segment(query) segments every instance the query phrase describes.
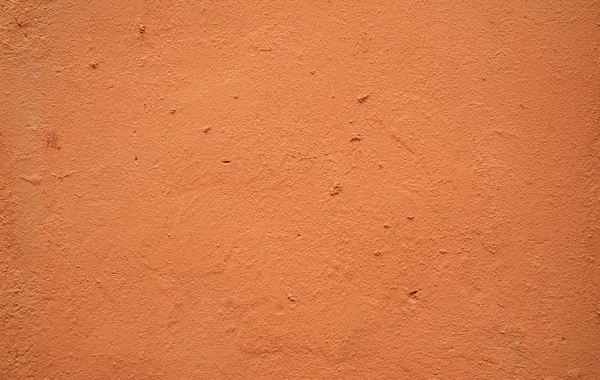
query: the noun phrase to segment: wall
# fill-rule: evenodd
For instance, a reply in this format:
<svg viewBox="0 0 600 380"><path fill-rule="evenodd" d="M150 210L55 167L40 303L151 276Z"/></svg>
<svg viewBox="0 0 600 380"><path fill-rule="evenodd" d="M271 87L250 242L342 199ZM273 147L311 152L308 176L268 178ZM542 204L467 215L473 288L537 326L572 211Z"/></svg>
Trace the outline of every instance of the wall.
<svg viewBox="0 0 600 380"><path fill-rule="evenodd" d="M548 1L107 1L4 1L0 5L0 269L0 379L600 379L600 160L599 2L590 0Z"/></svg>

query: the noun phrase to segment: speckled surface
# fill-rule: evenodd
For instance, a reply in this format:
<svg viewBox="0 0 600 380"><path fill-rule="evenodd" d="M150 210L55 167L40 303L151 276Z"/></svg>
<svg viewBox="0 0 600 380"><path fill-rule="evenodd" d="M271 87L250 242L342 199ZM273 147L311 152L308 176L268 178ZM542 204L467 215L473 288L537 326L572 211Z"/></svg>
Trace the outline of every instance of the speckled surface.
<svg viewBox="0 0 600 380"><path fill-rule="evenodd" d="M596 1L140 1L7 1L0 2L0 379L600 379L600 108L600 3Z"/></svg>

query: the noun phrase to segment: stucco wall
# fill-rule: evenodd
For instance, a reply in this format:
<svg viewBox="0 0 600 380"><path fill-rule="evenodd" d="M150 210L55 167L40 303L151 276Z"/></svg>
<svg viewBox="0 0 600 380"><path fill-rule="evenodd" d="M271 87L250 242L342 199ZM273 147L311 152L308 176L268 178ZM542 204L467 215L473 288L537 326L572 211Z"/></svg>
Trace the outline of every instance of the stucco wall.
<svg viewBox="0 0 600 380"><path fill-rule="evenodd" d="M0 379L600 379L600 161L600 27L600 3L591 0L547 1L76 1L1 1L0 7Z"/></svg>

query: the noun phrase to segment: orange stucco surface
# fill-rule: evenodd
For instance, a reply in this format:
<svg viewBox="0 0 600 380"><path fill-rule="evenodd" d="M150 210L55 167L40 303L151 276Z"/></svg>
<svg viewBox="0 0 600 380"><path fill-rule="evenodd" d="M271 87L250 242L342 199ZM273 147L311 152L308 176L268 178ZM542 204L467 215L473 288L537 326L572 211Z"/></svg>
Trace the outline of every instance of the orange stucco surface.
<svg viewBox="0 0 600 380"><path fill-rule="evenodd" d="M0 379L9 379L600 379L600 2L591 0L547 1L209 1L7 0L0 2Z"/></svg>

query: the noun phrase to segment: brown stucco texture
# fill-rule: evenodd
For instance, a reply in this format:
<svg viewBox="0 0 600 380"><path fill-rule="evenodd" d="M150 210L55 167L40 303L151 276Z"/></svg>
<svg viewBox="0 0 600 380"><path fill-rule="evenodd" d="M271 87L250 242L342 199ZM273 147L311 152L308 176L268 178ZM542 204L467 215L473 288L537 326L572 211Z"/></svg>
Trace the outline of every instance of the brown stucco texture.
<svg viewBox="0 0 600 380"><path fill-rule="evenodd" d="M600 2L591 0L547 1L334 1L144 1L5 0L0 3L0 379L508 379L600 379Z"/></svg>

